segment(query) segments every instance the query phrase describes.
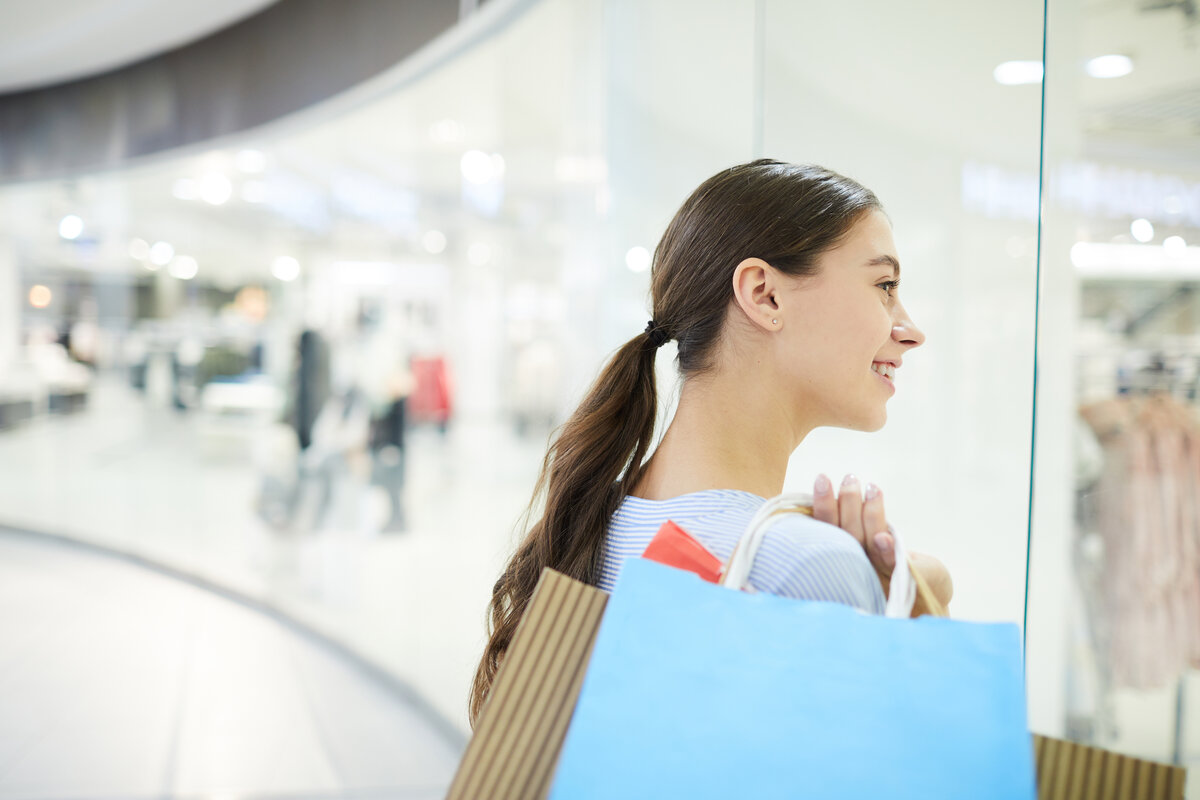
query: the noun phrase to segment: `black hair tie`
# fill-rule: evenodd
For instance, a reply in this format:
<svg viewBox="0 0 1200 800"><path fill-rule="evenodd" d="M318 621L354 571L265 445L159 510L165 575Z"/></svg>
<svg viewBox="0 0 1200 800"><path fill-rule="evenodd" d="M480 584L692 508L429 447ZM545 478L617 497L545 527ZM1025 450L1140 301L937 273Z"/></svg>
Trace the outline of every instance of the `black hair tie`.
<svg viewBox="0 0 1200 800"><path fill-rule="evenodd" d="M656 349L660 347L672 337L668 334L666 330L657 324L654 320L650 320L647 324L644 332L648 337L650 344Z"/></svg>

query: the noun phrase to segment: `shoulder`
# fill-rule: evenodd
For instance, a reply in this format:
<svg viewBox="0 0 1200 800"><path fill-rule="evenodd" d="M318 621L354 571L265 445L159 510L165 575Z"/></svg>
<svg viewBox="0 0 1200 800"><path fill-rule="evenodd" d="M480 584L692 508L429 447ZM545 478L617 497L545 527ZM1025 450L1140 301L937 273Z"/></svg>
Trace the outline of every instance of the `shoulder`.
<svg viewBox="0 0 1200 800"><path fill-rule="evenodd" d="M851 534L836 526L799 514L783 514L768 529L750 575L751 586L758 590L791 597L844 603L872 613L882 613L886 602L878 576L860 544Z"/></svg>

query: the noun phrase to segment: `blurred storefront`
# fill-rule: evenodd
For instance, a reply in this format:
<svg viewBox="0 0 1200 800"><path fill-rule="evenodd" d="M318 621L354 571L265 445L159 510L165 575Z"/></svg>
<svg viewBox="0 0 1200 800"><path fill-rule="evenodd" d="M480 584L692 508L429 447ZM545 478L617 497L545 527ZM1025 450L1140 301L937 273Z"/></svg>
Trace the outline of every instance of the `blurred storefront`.
<svg viewBox="0 0 1200 800"><path fill-rule="evenodd" d="M606 355L645 326L650 255L666 222L693 186L720 168L761 156L827 165L875 189L894 224L907 306L929 341L906 362L886 429L874 435L820 429L797 452L787 488L807 489L816 473L865 475L885 489L890 517L918 549L939 555L955 577L955 617L1019 622L1026 630L1031 724L1035 730L1185 765L1200 758L1200 688L1187 691L1200 654L1200 446L1196 410L1200 347L1200 186L1196 22L1179 6L1023 0L998 8L942 1L837 3L578 0L494 1L434 42L439 58L409 61L347 93L246 133L163 153L111 170L0 185L0 523L88 540L170 564L265 600L395 674L464 732L467 686L483 641L483 612L495 577L516 536L548 435L570 410ZM662 378L673 381L668 344Z"/></svg>

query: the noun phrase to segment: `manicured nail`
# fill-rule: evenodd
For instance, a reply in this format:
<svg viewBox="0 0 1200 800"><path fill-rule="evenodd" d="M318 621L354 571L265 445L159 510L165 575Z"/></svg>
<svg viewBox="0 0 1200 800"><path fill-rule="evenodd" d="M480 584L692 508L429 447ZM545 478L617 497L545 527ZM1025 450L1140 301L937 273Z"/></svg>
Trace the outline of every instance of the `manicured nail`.
<svg viewBox="0 0 1200 800"><path fill-rule="evenodd" d="M858 480L856 476L852 474L847 474L842 483L842 489L858 489Z"/></svg>
<svg viewBox="0 0 1200 800"><path fill-rule="evenodd" d="M827 496L832 490L831 482L827 476L822 474L817 477L814 486L815 494L819 496Z"/></svg>
<svg viewBox="0 0 1200 800"><path fill-rule="evenodd" d="M875 535L874 539L877 547L881 554L887 555L891 553L892 549L892 543L888 534L884 532L880 532Z"/></svg>
<svg viewBox="0 0 1200 800"><path fill-rule="evenodd" d="M876 485L872 483L866 484L864 495L865 499L870 500L877 498L880 494L879 489Z"/></svg>

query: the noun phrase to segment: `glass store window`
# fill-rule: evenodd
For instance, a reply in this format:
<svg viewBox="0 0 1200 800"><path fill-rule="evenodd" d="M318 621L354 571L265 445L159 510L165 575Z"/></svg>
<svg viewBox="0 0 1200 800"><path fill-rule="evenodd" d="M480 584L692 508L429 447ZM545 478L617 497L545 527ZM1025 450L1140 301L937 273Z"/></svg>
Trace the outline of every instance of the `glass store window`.
<svg viewBox="0 0 1200 800"><path fill-rule="evenodd" d="M1047 16L1046 97L1034 504L1029 594L1028 669L1031 722L1042 730L1133 755L1195 768L1200 761L1200 462L1200 300L1200 125L1195 112L1200 72L1196 20L1186 4L1051 2ZM1192 779L1187 796L1200 796Z"/></svg>

